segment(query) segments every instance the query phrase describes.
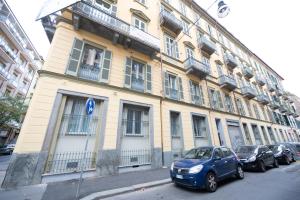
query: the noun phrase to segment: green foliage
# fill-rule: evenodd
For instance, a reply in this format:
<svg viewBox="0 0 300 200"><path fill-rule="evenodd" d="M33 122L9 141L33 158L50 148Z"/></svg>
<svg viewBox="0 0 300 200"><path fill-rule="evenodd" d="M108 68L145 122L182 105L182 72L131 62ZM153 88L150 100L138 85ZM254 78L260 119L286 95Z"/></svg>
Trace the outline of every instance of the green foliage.
<svg viewBox="0 0 300 200"><path fill-rule="evenodd" d="M0 128L3 128L9 125L10 122L15 122L13 121L20 123L21 121L21 117L26 111L26 106L24 106L23 101L22 99L10 97L1 97L0 100Z"/></svg>

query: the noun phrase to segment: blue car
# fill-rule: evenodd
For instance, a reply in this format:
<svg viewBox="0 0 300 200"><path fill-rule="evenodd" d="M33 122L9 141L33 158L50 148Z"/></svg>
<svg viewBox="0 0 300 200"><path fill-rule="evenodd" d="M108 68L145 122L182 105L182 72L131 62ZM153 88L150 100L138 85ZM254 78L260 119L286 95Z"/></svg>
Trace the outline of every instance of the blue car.
<svg viewBox="0 0 300 200"><path fill-rule="evenodd" d="M191 150L187 153L183 159L172 163L170 170L170 175L172 180L176 185L180 185L186 187L196 189L200 189L204 188L209 192L215 192L217 189L217 182L226 178L230 177L235 176L240 179L244 179L244 173L242 167L242 165L237 158L237 156L229 148L223 147L199 147Z"/></svg>

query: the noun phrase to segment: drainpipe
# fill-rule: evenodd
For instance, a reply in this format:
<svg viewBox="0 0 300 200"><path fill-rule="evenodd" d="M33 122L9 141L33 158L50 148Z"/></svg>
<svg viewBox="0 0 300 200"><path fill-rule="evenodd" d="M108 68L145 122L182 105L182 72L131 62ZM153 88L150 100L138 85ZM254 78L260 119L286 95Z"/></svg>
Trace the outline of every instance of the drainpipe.
<svg viewBox="0 0 300 200"><path fill-rule="evenodd" d="M162 52L160 48L160 68L162 80L162 87L160 99L160 120L161 136L161 142L162 158L162 163L163 167L165 167L164 164L165 166L164 151L164 143L163 139L164 141L163 134L163 125L162 120L163 116L162 111L162 101L163 99L162 94L163 96L162 91L164 87L164 77L162 63Z"/></svg>

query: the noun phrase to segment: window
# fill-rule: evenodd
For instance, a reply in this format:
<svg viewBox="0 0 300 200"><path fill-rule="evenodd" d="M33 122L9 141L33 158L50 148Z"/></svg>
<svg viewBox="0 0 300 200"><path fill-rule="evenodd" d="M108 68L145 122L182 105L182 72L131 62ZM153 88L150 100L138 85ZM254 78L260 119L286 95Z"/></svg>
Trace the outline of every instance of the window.
<svg viewBox="0 0 300 200"><path fill-rule="evenodd" d="M183 29L183 33L188 34L186 35L190 35L189 30L189 23L184 20L182 20Z"/></svg>
<svg viewBox="0 0 300 200"><path fill-rule="evenodd" d="M241 100L242 99L237 98L236 101L238 110L240 115L245 116L246 115L245 112L243 104Z"/></svg>
<svg viewBox="0 0 300 200"><path fill-rule="evenodd" d="M208 57L204 56L202 56L202 62L206 65L210 67L210 59Z"/></svg>
<svg viewBox="0 0 300 200"><path fill-rule="evenodd" d="M169 73L170 72L165 72L164 82L165 94L166 97L177 100L184 99L182 83L182 81L181 77L178 77L177 75Z"/></svg>
<svg viewBox="0 0 300 200"><path fill-rule="evenodd" d="M234 113L234 111L235 113L234 108L231 96L228 94L226 94L224 95L225 99L225 108L227 112Z"/></svg>
<svg viewBox="0 0 300 200"><path fill-rule="evenodd" d="M181 13L186 16L186 5L181 1L180 0L180 5Z"/></svg>
<svg viewBox="0 0 300 200"><path fill-rule="evenodd" d="M105 12L111 13L111 6L112 8L111 4L103 0L95 0L95 6L96 6L102 10L107 11Z"/></svg>
<svg viewBox="0 0 300 200"><path fill-rule="evenodd" d="M193 115L192 117L193 119L194 135L196 137L207 137L207 128L206 119L205 117Z"/></svg>
<svg viewBox="0 0 300 200"><path fill-rule="evenodd" d="M243 127L245 135L247 142L248 145L252 145L252 141L248 127L249 126L245 123L243 123Z"/></svg>
<svg viewBox="0 0 300 200"><path fill-rule="evenodd" d="M100 102L96 100L96 103L94 111L91 117L86 116L86 109L85 103L86 105L86 100L85 98L77 97L67 97L66 103L65 105L59 132L60 135L84 135L88 134L95 135L96 133L99 120L98 115L99 117L100 107Z"/></svg>
<svg viewBox="0 0 300 200"><path fill-rule="evenodd" d="M145 32L147 31L146 26L147 28L146 23L146 22L140 18L139 18L135 16L133 16L133 25L137 28Z"/></svg>
<svg viewBox="0 0 300 200"><path fill-rule="evenodd" d="M223 71L222 66L223 65L217 64L217 70L219 77L223 75Z"/></svg>
<svg viewBox="0 0 300 200"><path fill-rule="evenodd" d="M180 114L175 112L171 112L170 114L171 128L171 136L174 137L180 137L181 135L180 119Z"/></svg>
<svg viewBox="0 0 300 200"><path fill-rule="evenodd" d="M142 114L142 112L137 110L128 109L127 115L127 119L126 134L130 134L141 135L141 126L142 118L141 120Z"/></svg>
<svg viewBox="0 0 300 200"><path fill-rule="evenodd" d="M250 117L253 117L253 113L251 108L250 101L249 100L245 100L248 111Z"/></svg>
<svg viewBox="0 0 300 200"><path fill-rule="evenodd" d="M90 44L84 42L75 38L74 41L72 50L70 54L69 62L67 68L66 73L73 76L77 76L81 78L95 81L108 82L110 67L111 63L112 55L111 51L106 50L100 47L96 47Z"/></svg>
<svg viewBox="0 0 300 200"><path fill-rule="evenodd" d="M142 92L146 92L151 93L152 87L152 83L151 77L152 79L151 70L151 66L136 60L127 57L126 59L125 74L125 81L124 86L131 89Z"/></svg>
<svg viewBox="0 0 300 200"><path fill-rule="evenodd" d="M261 109L265 120L267 121L268 120L266 112L263 105L261 105Z"/></svg>
<svg viewBox="0 0 300 200"><path fill-rule="evenodd" d="M165 35L165 53L168 55L177 59L179 59L179 56L178 45L174 38L171 37L167 35Z"/></svg>
<svg viewBox="0 0 300 200"><path fill-rule="evenodd" d="M261 118L258 108L256 104L253 104L253 108L256 116L256 118L260 120Z"/></svg>
<svg viewBox="0 0 300 200"><path fill-rule="evenodd" d="M220 148L216 148L214 151L213 158L216 158L214 159L218 158L222 158L223 156L223 154Z"/></svg>
<svg viewBox="0 0 300 200"><path fill-rule="evenodd" d="M210 25L208 23L207 26L207 30L209 35L212 35L212 30Z"/></svg>
<svg viewBox="0 0 300 200"><path fill-rule="evenodd" d="M217 91L213 89L209 89L210 101L212 109L221 110L223 109L223 104L220 91Z"/></svg>
<svg viewBox="0 0 300 200"><path fill-rule="evenodd" d="M204 99L202 87L198 84L190 80L190 87L191 97L192 103L196 104L197 105L203 105L205 104Z"/></svg>
<svg viewBox="0 0 300 200"><path fill-rule="evenodd" d="M256 144L257 145L262 145L263 144L260 134L259 130L257 126L258 125L252 125L252 129L254 136Z"/></svg>
<svg viewBox="0 0 300 200"><path fill-rule="evenodd" d="M191 48L187 46L186 47L186 58L194 58L194 50Z"/></svg>
<svg viewBox="0 0 300 200"><path fill-rule="evenodd" d="M200 23L201 25L200 21L201 19L199 14L195 13L195 21L196 23L194 24L200 27Z"/></svg>

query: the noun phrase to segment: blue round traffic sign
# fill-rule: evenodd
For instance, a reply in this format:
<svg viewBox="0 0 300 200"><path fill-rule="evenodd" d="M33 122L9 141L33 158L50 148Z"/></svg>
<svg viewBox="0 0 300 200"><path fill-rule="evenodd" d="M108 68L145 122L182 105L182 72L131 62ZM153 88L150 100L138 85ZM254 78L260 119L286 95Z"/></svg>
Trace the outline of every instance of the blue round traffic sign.
<svg viewBox="0 0 300 200"><path fill-rule="evenodd" d="M91 115L93 112L95 107L95 103L94 99L90 98L88 100L87 98L86 105L86 113L87 115Z"/></svg>

